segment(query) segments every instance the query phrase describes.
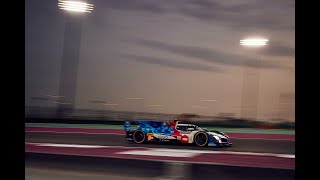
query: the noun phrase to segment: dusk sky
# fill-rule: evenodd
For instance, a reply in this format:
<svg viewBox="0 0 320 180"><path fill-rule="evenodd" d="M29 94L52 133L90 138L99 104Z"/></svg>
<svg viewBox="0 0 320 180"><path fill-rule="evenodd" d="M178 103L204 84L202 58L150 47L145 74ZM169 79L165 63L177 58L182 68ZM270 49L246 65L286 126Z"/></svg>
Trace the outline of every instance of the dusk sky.
<svg viewBox="0 0 320 180"><path fill-rule="evenodd" d="M94 10L90 13L84 14L81 41L76 98L76 108L92 108L97 107L87 102L91 100L104 100L108 103L120 104L117 109L122 110L132 110L133 103L130 107L124 98L131 97L144 98L143 103L135 105L135 110L170 113L197 113L205 115L212 115L219 112L234 113L239 117L241 102L243 75L245 69L244 62L251 68L257 69L260 63L260 80L258 114L259 119L271 118L278 106L280 93L295 93L295 1L290 0L131 0L86 0L94 5ZM57 7L58 0L25 0L25 97L27 105L35 105L35 101L30 100L31 97L45 97L45 95L58 95L60 72L64 39L65 17L70 14L64 12ZM238 41L249 37L263 37L269 39L268 45L260 48L252 48L240 46ZM216 100L216 102L201 102L207 99ZM151 107L145 105L164 105L161 107ZM294 111L292 111L290 120L294 121ZM196 108L199 106L208 108ZM50 106L56 105L51 102Z"/></svg>

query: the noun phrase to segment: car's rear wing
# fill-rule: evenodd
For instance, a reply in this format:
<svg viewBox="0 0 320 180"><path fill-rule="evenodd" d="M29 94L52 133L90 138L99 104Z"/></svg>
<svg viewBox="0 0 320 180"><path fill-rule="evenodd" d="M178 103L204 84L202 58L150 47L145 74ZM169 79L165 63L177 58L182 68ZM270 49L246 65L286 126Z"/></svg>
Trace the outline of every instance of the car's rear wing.
<svg viewBox="0 0 320 180"><path fill-rule="evenodd" d="M143 128L152 129L160 127L164 125L167 126L173 126L174 129L176 129L177 124L181 122L180 121L168 122L148 120L132 120L134 121L129 120L125 120L124 123L124 130L127 131L131 131L132 126L132 122L135 128L135 125L141 126Z"/></svg>
<svg viewBox="0 0 320 180"><path fill-rule="evenodd" d="M124 130L126 131L130 131L131 129L131 122L129 120L125 120L124 123Z"/></svg>
<svg viewBox="0 0 320 180"><path fill-rule="evenodd" d="M133 137L133 131L131 129L131 121L127 120L125 120L124 123L124 129L126 132L125 140L126 139L128 141L132 141L133 139L132 135Z"/></svg>

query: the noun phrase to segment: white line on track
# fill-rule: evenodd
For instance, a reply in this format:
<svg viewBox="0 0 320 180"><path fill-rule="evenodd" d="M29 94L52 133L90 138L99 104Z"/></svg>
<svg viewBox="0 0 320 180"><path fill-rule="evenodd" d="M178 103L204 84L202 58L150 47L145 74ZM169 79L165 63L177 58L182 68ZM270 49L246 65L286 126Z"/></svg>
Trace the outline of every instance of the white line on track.
<svg viewBox="0 0 320 180"><path fill-rule="evenodd" d="M174 157L193 157L200 154L202 153L190 152L184 152L168 151L164 153L163 151L159 151L158 149L147 149L145 150L133 150L118 152L116 154L136 155L151 156L157 156Z"/></svg>
<svg viewBox="0 0 320 180"><path fill-rule="evenodd" d="M197 154L233 154L242 155L263 156L268 156L275 157L288 158L295 159L295 155L293 154L286 154L264 153L245 152L227 151L218 151L200 150L180 149L158 148L136 147L114 146L92 145L67 144L44 143L37 143L25 142L25 144L27 144L39 146L60 147L65 147L86 148L116 148L131 149L140 148L145 150L130 150L118 152L118 154L144 155L161 156L182 157L191 157Z"/></svg>
<svg viewBox="0 0 320 180"><path fill-rule="evenodd" d="M178 153L189 153L208 154L233 154L244 155L263 156L270 156L286 158L295 158L295 155L291 154L281 154L267 153L263 153L245 152L225 151L217 151L199 150L180 149L175 149L157 148L147 148L150 149L156 154L159 153L159 154ZM120 154L128 154L139 153L136 155L144 155L144 153L150 153L146 151L142 152L143 151L138 152L134 151L131 152L127 151L125 152L120 152Z"/></svg>
<svg viewBox="0 0 320 180"><path fill-rule="evenodd" d="M132 148L137 149L137 148L142 149L148 149L145 147L136 147L120 146L112 146L98 145L87 145L71 144L64 144L48 143L39 143L25 142L25 144L27 144L39 146L43 146L60 147L77 147L81 148L81 146L85 148L86 147L90 148L90 146L92 146L94 148L117 148L130 149L134 149Z"/></svg>
<svg viewBox="0 0 320 180"><path fill-rule="evenodd" d="M230 137L231 141L233 139L240 139L255 140L270 140L275 141L273 140L286 141L295 141L295 139L275 139L269 138L271 139L263 138L257 138L243 137Z"/></svg>
<svg viewBox="0 0 320 180"><path fill-rule="evenodd" d="M25 143L28 144L39 146L43 146L58 147L69 147L84 148L96 148L111 147L109 146L90 145L86 145L72 144L62 144L46 143Z"/></svg>

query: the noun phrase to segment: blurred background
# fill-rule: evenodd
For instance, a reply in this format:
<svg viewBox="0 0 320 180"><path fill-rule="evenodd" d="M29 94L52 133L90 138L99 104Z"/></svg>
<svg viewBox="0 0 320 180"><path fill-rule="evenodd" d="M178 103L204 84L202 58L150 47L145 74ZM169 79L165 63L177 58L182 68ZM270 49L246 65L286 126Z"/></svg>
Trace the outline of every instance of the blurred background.
<svg viewBox="0 0 320 180"><path fill-rule="evenodd" d="M230 0L226 1L212 0L50 0L43 1L35 0L25 0L25 121L27 126L38 123L123 125L123 120L134 120L138 119L168 121L175 119L208 127L253 128L257 134L262 129L286 129L294 133L295 123L295 0ZM259 40L251 44L244 44L248 40Z"/></svg>

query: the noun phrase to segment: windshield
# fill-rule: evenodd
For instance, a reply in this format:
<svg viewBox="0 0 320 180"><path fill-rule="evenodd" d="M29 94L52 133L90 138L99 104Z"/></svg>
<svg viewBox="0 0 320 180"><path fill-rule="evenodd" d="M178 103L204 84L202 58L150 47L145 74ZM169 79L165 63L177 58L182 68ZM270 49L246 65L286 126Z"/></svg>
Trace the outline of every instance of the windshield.
<svg viewBox="0 0 320 180"><path fill-rule="evenodd" d="M195 126L195 130L203 131L207 132L209 131L204 128L200 128L202 127Z"/></svg>

